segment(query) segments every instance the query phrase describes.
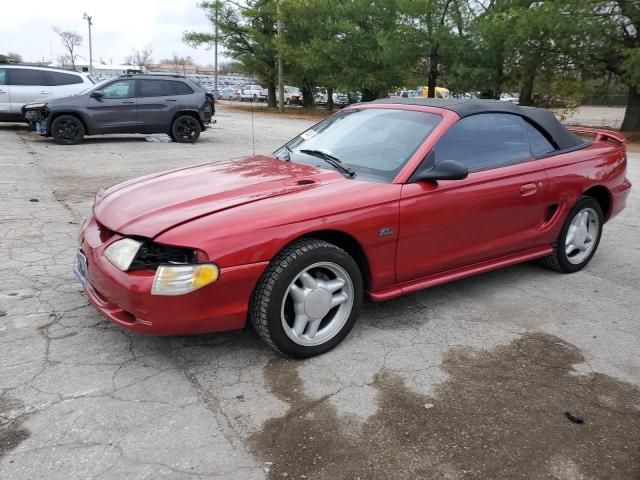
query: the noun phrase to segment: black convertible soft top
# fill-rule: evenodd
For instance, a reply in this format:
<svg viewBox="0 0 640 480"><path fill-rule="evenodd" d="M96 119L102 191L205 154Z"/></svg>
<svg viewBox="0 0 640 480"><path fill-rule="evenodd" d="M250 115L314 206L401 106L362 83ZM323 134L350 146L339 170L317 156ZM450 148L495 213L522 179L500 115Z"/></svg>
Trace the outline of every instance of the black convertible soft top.
<svg viewBox="0 0 640 480"><path fill-rule="evenodd" d="M524 107L508 102L493 100L463 99L408 98L401 97L376 100L370 103L391 104L416 105L441 108L453 111L462 118L480 113L503 113L519 115L529 122L537 126L554 145L559 150L571 149L587 144L584 140L571 132L563 125L557 119L551 111L545 109L532 107Z"/></svg>

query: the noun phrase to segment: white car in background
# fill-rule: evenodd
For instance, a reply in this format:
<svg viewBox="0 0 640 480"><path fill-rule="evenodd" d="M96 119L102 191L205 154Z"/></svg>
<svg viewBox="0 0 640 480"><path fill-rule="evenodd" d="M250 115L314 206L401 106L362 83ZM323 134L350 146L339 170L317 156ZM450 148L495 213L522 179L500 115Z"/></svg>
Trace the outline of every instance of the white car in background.
<svg viewBox="0 0 640 480"><path fill-rule="evenodd" d="M0 64L0 122L25 121L21 107L37 100L45 100L53 98L70 96L81 92L94 85L92 81L87 74L59 69L8 64Z"/></svg>
<svg viewBox="0 0 640 480"><path fill-rule="evenodd" d="M251 101L256 102L262 100L261 95L263 90L262 86L255 84L246 84L241 86L236 95L235 99L239 101Z"/></svg>
<svg viewBox="0 0 640 480"><path fill-rule="evenodd" d="M301 90L297 87L290 86L284 85L284 101L285 105L301 105L303 98ZM276 100L279 104L280 97L278 88L276 88ZM266 98L268 95L268 89L263 89L262 96Z"/></svg>
<svg viewBox="0 0 640 480"><path fill-rule="evenodd" d="M509 102L517 104L519 103L519 95L515 94L503 93L500 96L500 101L505 102Z"/></svg>

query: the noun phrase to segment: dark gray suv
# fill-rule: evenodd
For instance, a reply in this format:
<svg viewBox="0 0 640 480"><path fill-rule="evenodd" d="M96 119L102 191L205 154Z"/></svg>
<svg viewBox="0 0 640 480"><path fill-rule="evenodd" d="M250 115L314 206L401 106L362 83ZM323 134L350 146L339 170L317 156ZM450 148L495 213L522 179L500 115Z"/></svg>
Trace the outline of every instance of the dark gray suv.
<svg viewBox="0 0 640 480"><path fill-rule="evenodd" d="M57 143L69 145L80 143L86 135L125 133L166 133L176 142L193 143L212 121L215 100L200 87L189 79L180 76L150 75L125 75L96 85L76 95L26 104L23 110L25 117L34 130L39 134L53 137Z"/></svg>

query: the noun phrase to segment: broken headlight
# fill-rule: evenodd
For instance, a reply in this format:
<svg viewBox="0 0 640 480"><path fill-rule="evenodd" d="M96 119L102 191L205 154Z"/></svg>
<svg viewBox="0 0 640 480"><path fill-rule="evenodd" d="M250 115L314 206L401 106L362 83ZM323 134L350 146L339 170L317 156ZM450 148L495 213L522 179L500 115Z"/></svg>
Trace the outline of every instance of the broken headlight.
<svg viewBox="0 0 640 480"><path fill-rule="evenodd" d="M151 241L144 241L141 245L131 263L128 270L139 269L156 269L162 265L181 265L194 264L198 262L198 254L197 250L190 248L175 247L156 243Z"/></svg>
<svg viewBox="0 0 640 480"><path fill-rule="evenodd" d="M128 238L124 238L114 242L107 247L105 251L105 256L114 266L123 271L128 270L139 250L141 245L141 242Z"/></svg>

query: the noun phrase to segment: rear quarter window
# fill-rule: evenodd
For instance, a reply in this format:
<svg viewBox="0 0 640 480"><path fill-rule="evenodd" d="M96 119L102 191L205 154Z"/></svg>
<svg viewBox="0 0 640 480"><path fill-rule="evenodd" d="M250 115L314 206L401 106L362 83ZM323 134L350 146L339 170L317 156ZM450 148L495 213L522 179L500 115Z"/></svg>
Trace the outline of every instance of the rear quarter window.
<svg viewBox="0 0 640 480"><path fill-rule="evenodd" d="M531 151L534 156L539 156L548 154L556 150L552 144L547 139L538 129L526 121L523 121L525 126L531 147Z"/></svg>
<svg viewBox="0 0 640 480"><path fill-rule="evenodd" d="M137 79L139 91L138 97L149 97L168 96L173 94L171 87L172 82L165 80L155 80L139 79L138 81Z"/></svg>
<svg viewBox="0 0 640 480"><path fill-rule="evenodd" d="M194 93L193 89L188 85L185 83L177 81L171 81L171 88L172 94L177 95L186 95Z"/></svg>
<svg viewBox="0 0 640 480"><path fill-rule="evenodd" d="M56 72L47 72L47 76L49 77L49 85L57 86L77 84L81 84L84 83L81 76L68 73Z"/></svg>
<svg viewBox="0 0 640 480"><path fill-rule="evenodd" d="M0 69L0 85L4 85L6 84L7 76L6 69Z"/></svg>

